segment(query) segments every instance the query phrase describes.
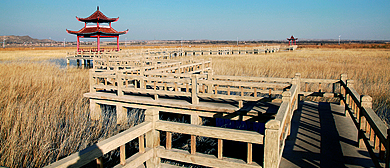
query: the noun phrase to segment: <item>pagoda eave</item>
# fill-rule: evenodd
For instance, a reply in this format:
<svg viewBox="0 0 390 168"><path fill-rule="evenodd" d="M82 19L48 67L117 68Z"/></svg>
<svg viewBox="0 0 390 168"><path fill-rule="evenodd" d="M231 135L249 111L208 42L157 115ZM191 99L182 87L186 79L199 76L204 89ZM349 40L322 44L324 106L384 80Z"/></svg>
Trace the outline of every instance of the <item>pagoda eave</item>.
<svg viewBox="0 0 390 168"><path fill-rule="evenodd" d="M78 21L90 23L97 23L95 22L104 23L115 22L119 20L119 17L115 18L104 19L102 18L96 18L92 19L86 18L80 18L76 16L76 18Z"/></svg>
<svg viewBox="0 0 390 168"><path fill-rule="evenodd" d="M111 33L109 32L104 32L100 30L96 31L89 32L84 30L85 29L82 29L78 31L74 31L68 30L66 28L66 31L70 34L74 34L79 36L83 36L100 35L117 36L124 34L125 34L129 31L128 29L124 31L120 31L118 32L116 31Z"/></svg>

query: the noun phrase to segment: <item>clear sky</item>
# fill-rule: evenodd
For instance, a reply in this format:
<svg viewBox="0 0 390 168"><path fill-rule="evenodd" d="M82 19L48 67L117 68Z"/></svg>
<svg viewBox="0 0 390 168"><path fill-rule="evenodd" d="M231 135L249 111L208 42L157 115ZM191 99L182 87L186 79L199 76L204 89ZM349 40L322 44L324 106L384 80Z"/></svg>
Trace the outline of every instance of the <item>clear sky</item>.
<svg viewBox="0 0 390 168"><path fill-rule="evenodd" d="M301 39L337 39L340 34L342 39L355 40L390 40L390 0L334 0L330 1L324 0L270 0L266 1L260 0L177 0L113 0L109 1L97 0L11 0L0 0L0 35L28 35L34 38L43 39L63 40L76 41L76 36L66 33L66 29L78 30L85 25L74 17L87 17L95 11L97 6L107 17L119 17L119 20L111 25L118 31L129 29L128 34L120 36L120 40L178 40L182 39L189 40L199 39L220 40L246 40L283 40L293 35Z"/></svg>

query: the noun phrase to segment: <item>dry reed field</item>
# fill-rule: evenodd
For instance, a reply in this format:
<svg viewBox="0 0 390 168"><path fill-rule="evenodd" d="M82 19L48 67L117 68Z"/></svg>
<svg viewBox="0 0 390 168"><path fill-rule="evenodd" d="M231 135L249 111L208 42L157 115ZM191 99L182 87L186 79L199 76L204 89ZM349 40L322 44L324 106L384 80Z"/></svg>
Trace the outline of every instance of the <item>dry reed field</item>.
<svg viewBox="0 0 390 168"><path fill-rule="evenodd" d="M88 119L89 109L89 101L81 95L88 91L89 86L88 81L88 71L74 68L62 69L55 65L47 63L26 62L22 63L0 63L0 102L0 165L8 167L41 167L57 160L62 157L83 149L101 139L117 134L119 131L116 127L116 122L109 122L114 120L105 118L97 122L93 122Z"/></svg>
<svg viewBox="0 0 390 168"><path fill-rule="evenodd" d="M39 60L51 58L62 58L66 56L66 52L71 48L57 50L42 49L28 50L0 50L0 113L1 117L0 124L0 165L10 167L41 167L95 143L99 140L113 135L131 126L133 122L120 129L116 127L116 122L108 116L96 122L89 120L89 100L83 97L83 93L89 92L88 74L87 70L73 68L63 69L56 65L44 62L34 62L28 61L18 62L18 60ZM390 49L355 49L303 48L295 51L256 55L238 55L206 56L198 57L206 59L212 58L214 73L222 75L262 76L273 77L293 77L295 73L300 72L303 78L314 78L339 79L341 73L348 73L348 79L355 79L355 87L360 94L369 95L373 97L374 108L384 120L389 118L390 100Z"/></svg>

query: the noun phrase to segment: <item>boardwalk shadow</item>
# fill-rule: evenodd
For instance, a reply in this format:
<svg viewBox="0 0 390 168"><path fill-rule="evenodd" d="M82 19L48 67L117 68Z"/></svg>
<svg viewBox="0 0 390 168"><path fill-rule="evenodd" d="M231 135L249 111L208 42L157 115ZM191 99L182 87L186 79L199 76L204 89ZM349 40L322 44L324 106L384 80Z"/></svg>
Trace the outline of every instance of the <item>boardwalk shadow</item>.
<svg viewBox="0 0 390 168"><path fill-rule="evenodd" d="M295 113L292 120L291 134L286 143L285 149L282 157L289 162L281 162L281 167L344 167L342 148L339 142L340 139L329 103L300 102L298 110Z"/></svg>

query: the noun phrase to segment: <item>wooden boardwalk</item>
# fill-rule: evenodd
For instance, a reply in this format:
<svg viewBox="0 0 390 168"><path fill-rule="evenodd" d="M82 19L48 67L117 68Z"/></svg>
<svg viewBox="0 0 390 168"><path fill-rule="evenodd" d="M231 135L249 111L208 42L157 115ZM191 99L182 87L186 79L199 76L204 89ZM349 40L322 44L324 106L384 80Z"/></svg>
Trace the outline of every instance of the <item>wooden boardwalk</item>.
<svg viewBox="0 0 390 168"><path fill-rule="evenodd" d="M161 158L196 165L211 167L269 168L284 167L384 167L389 168L390 148L390 129L376 114L372 107L372 98L367 95L360 95L354 88L354 81L347 78L347 74L341 74L339 79L314 79L302 78L299 72L292 78L280 78L213 75L212 60L174 59L178 54L165 55L154 51L148 51L151 55L140 57L137 53L130 58L119 55L98 55L94 58L93 67L89 72L90 92L83 95L90 99L90 120L99 120L104 112L102 106L115 106L117 124L122 125L128 121L128 108L144 109L145 121L118 134L51 164L47 167L65 167L69 166L80 167L95 160L98 167L103 167L103 155L118 149L120 155L118 167L136 167L146 165L146 167L163 167L168 165L161 163ZM264 131L254 130L241 130L201 124L204 118L258 122L264 125ZM217 140L215 154L206 154L196 149L205 141L198 141L199 136ZM174 113L178 115L187 115L190 123L179 123L160 119L161 113ZM171 135L184 133L189 139L188 150L173 147L178 144ZM138 148L138 153L126 157L126 143L137 139L139 144L131 148ZM304 96L316 97L320 100L337 100L340 104L321 102L301 101ZM198 51L189 51L178 56L196 56ZM219 50L218 54L234 54L234 51ZM228 145L232 141L243 145ZM256 54L246 50L242 54ZM230 156L232 150L236 155Z"/></svg>
<svg viewBox="0 0 390 168"><path fill-rule="evenodd" d="M298 109L293 116L292 122L291 135L286 141L286 145L284 149L280 167L375 167L374 164L365 148L358 148L357 135L358 132L349 116L344 116L344 107L336 104L323 102L313 102L307 101L302 103L301 101Z"/></svg>

